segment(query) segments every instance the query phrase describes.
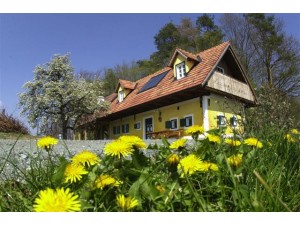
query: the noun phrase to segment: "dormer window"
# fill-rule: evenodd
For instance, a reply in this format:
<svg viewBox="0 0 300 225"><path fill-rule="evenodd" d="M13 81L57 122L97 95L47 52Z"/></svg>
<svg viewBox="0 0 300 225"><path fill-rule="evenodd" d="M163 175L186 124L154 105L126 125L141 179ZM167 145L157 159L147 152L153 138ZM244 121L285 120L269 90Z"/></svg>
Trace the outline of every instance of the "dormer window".
<svg viewBox="0 0 300 225"><path fill-rule="evenodd" d="M122 102L124 99L125 95L124 90L120 90L122 91L119 91L118 96L119 102Z"/></svg>
<svg viewBox="0 0 300 225"><path fill-rule="evenodd" d="M183 62L176 65L176 76L178 80L186 76L185 62Z"/></svg>

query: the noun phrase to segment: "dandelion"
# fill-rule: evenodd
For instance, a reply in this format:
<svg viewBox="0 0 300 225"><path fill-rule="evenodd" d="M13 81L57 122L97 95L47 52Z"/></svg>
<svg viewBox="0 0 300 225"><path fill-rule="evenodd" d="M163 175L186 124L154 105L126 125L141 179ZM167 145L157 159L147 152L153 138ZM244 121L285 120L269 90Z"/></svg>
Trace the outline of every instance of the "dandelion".
<svg viewBox="0 0 300 225"><path fill-rule="evenodd" d="M100 175L95 181L95 183L96 187L102 190L103 189L106 187L110 186L111 187L115 186L115 187L119 186L122 182L116 180L116 179L109 175Z"/></svg>
<svg viewBox="0 0 300 225"><path fill-rule="evenodd" d="M214 171L218 171L219 169L217 165L218 164L207 162L201 162L200 166L199 167L199 171L201 171L206 172L210 170Z"/></svg>
<svg viewBox="0 0 300 225"><path fill-rule="evenodd" d="M73 164L80 164L84 166L87 165L88 167L94 165L100 164L101 160L100 159L96 154L92 152L87 150L83 150L83 151L77 154L71 159Z"/></svg>
<svg viewBox="0 0 300 225"><path fill-rule="evenodd" d="M156 189L161 193L164 193L165 192L165 188L161 185L156 185Z"/></svg>
<svg viewBox="0 0 300 225"><path fill-rule="evenodd" d="M285 139L287 139L288 142L292 142L294 143L298 140L295 138L290 134L286 134Z"/></svg>
<svg viewBox="0 0 300 225"><path fill-rule="evenodd" d="M291 129L289 133L285 135L285 140L286 138L288 142L293 142L293 143L297 142L300 138L300 134L299 136L300 132L296 129Z"/></svg>
<svg viewBox="0 0 300 225"><path fill-rule="evenodd" d="M180 159L179 155L177 154L172 154L167 157L167 162L170 166L175 165L177 165L179 163Z"/></svg>
<svg viewBox="0 0 300 225"><path fill-rule="evenodd" d="M234 167L238 167L242 162L242 160L243 154L236 154L238 155L233 155L227 158L227 162L230 163L228 164Z"/></svg>
<svg viewBox="0 0 300 225"><path fill-rule="evenodd" d="M221 138L219 136L215 135L208 134L207 137L210 143L211 142L219 144L221 143Z"/></svg>
<svg viewBox="0 0 300 225"><path fill-rule="evenodd" d="M75 182L74 183L81 180L83 175L88 173L85 169L83 165L79 164L69 163L66 167L64 174L65 178L65 183L69 182L71 183Z"/></svg>
<svg viewBox="0 0 300 225"><path fill-rule="evenodd" d="M145 149L146 147L146 143L140 138L136 136L123 136L119 137L119 140L127 143L128 143L134 147L141 149Z"/></svg>
<svg viewBox="0 0 300 225"><path fill-rule="evenodd" d="M81 205L79 200L78 199L78 195L74 195L70 190L68 187L65 191L64 188L58 188L55 190L48 188L46 190L40 191L39 195L35 200L35 204L33 205L34 211L39 212L73 212L80 211Z"/></svg>
<svg viewBox="0 0 300 225"><path fill-rule="evenodd" d="M200 134L204 134L204 129L203 127L198 125L196 125L189 127L186 131L185 130L186 134L191 135L195 135L195 134L199 135Z"/></svg>
<svg viewBox="0 0 300 225"><path fill-rule="evenodd" d="M261 142L256 138L248 138L244 140L244 144L251 146L253 146L258 148L262 148L263 146L262 142Z"/></svg>
<svg viewBox="0 0 300 225"><path fill-rule="evenodd" d="M119 207L124 211L128 211L132 209L138 205L138 200L133 197L126 197L123 195L118 195L116 198L118 207Z"/></svg>
<svg viewBox="0 0 300 225"><path fill-rule="evenodd" d="M184 177L184 174L191 175L200 169L201 167L202 160L196 156L192 154L180 160L178 165L177 168L180 175L181 173L181 177Z"/></svg>
<svg viewBox="0 0 300 225"><path fill-rule="evenodd" d="M48 151L55 145L58 143L58 139L54 138L50 136L46 136L41 138L37 141L37 145L39 148L43 148Z"/></svg>
<svg viewBox="0 0 300 225"><path fill-rule="evenodd" d="M172 149L179 149L184 147L187 140L185 139L181 139L174 141L169 147Z"/></svg>
<svg viewBox="0 0 300 225"><path fill-rule="evenodd" d="M106 145L104 148L104 154L113 156L117 156L118 158L125 157L133 153L134 149L133 150L132 144L128 143L129 142L124 142L120 140L117 140L107 144Z"/></svg>
<svg viewBox="0 0 300 225"><path fill-rule="evenodd" d="M224 142L229 145L232 146L236 147L241 145L241 142L238 140L229 139L225 139L225 141Z"/></svg>
<svg viewBox="0 0 300 225"><path fill-rule="evenodd" d="M292 129L290 132L290 133L295 134L300 134L300 132L296 129Z"/></svg>

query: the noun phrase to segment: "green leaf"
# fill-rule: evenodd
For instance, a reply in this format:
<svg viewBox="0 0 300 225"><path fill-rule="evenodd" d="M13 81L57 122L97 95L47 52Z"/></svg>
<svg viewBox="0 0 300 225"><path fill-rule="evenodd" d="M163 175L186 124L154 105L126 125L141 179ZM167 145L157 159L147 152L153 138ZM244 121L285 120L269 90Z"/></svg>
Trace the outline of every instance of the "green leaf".
<svg viewBox="0 0 300 225"><path fill-rule="evenodd" d="M60 163L58 167L52 177L52 182L53 182L55 186L60 186L62 184L64 176L65 169L68 163L68 162L64 157L60 157Z"/></svg>

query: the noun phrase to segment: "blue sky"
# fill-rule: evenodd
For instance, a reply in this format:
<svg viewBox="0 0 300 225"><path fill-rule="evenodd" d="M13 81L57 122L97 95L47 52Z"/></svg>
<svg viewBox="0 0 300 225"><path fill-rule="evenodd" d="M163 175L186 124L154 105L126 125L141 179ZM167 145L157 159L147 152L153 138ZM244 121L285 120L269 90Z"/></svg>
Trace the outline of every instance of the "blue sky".
<svg viewBox="0 0 300 225"><path fill-rule="evenodd" d="M71 62L77 73L81 70L94 71L115 66L124 62L131 62L132 60L147 59L156 49L154 43L154 36L165 24L172 21L177 25L182 17L190 17L193 21L202 14L194 14L190 13L184 14L164 13L156 14L152 13L148 14L142 14L99 13L59 14L19 13L15 14L5 13L0 13L0 103L11 113L18 116L20 110L17 107L18 99L17 94L23 91L22 86L24 83L33 79L33 69L39 64L43 64L50 61L51 57L55 54L62 54L71 53ZM300 41L300 14L276 14L277 17L282 18L285 24L285 30ZM221 14L215 14L216 21L218 24L218 19Z"/></svg>

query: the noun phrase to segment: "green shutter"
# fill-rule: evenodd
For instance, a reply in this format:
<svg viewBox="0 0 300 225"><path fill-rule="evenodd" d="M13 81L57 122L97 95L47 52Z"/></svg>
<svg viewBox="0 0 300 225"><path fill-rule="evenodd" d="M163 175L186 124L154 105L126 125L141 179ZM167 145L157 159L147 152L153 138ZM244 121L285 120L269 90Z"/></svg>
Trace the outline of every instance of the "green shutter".
<svg viewBox="0 0 300 225"><path fill-rule="evenodd" d="M166 129L170 129L172 125L171 122L172 121L166 121L165 123L165 127Z"/></svg>

